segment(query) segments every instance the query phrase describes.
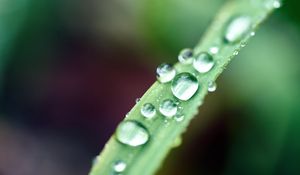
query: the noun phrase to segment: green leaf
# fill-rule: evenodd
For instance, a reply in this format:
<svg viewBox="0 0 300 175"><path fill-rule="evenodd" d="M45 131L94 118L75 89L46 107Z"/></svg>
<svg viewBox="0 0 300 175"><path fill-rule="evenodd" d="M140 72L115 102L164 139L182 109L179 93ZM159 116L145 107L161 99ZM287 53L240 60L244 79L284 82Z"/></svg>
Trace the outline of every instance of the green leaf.
<svg viewBox="0 0 300 175"><path fill-rule="evenodd" d="M209 52L211 47L218 47L218 53L214 55L215 66L208 72L204 74L200 74L194 69L192 65L185 65L178 63L175 66L177 73L188 72L196 76L199 82L199 88L195 95L187 101L181 101L175 98L171 91L171 83L163 83L155 82L128 114L124 120L136 121L145 127L149 134L150 138L148 142L141 146L134 147L122 144L117 140L116 135L113 135L106 145L100 156L96 158L95 163L89 175L95 175L114 174L113 166L115 162L121 160L127 164L126 168L122 174L135 175L153 175L161 165L164 159L173 147L178 146L178 141L195 115L198 113L198 109L207 93L208 84L215 81L218 76L222 73L226 66L254 34L255 31L261 22L263 22L270 13L275 9L273 4L279 1L269 0L243 0L239 1L228 1L220 11L210 27L208 29L201 42L194 49L194 53L197 54L204 51ZM233 43L224 42L224 33L230 21L236 16L245 16L251 20L251 29L239 39ZM167 119L158 112L159 104L166 99L171 99L178 101L181 112L184 116L184 120L180 122L171 119ZM157 110L156 118L150 120L143 117L140 112L142 105L146 103L152 103Z"/></svg>

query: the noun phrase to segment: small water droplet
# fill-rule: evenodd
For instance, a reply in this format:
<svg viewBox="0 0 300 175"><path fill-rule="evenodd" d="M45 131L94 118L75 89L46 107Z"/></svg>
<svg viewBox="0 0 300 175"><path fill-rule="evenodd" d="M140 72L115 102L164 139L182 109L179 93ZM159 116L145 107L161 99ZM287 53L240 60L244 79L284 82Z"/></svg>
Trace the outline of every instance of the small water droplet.
<svg viewBox="0 0 300 175"><path fill-rule="evenodd" d="M175 77L176 73L176 71L172 65L168 64L164 64L166 63L159 65L157 68L156 72L158 81L162 82L160 83L165 83L169 82Z"/></svg>
<svg viewBox="0 0 300 175"><path fill-rule="evenodd" d="M255 36L256 33L253 31L249 34L252 36Z"/></svg>
<svg viewBox="0 0 300 175"><path fill-rule="evenodd" d="M216 90L217 86L215 82L209 82L208 85L208 91L210 92L214 92Z"/></svg>
<svg viewBox="0 0 300 175"><path fill-rule="evenodd" d="M125 162L120 160L119 160L115 162L113 166L114 171L118 173L124 172L127 166Z"/></svg>
<svg viewBox="0 0 300 175"><path fill-rule="evenodd" d="M141 99L140 98L136 98L135 102L137 103L140 102Z"/></svg>
<svg viewBox="0 0 300 175"><path fill-rule="evenodd" d="M239 53L239 51L235 50L233 53L233 55L237 56Z"/></svg>
<svg viewBox="0 0 300 175"><path fill-rule="evenodd" d="M275 0L273 3L273 7L276 8L276 9L281 7L281 2L279 0Z"/></svg>
<svg viewBox="0 0 300 175"><path fill-rule="evenodd" d="M212 56L206 52L202 52L198 54L195 58L193 63L193 67L199 72L201 73L205 73L211 70L215 64L215 63Z"/></svg>
<svg viewBox="0 0 300 175"><path fill-rule="evenodd" d="M116 131L116 137L118 141L124 144L129 146L136 147L144 144L147 143L150 137L148 132L146 128L141 124L135 121L129 120L125 121L124 121L120 124L119 125Z"/></svg>
<svg viewBox="0 0 300 175"><path fill-rule="evenodd" d="M175 121L180 122L184 120L185 116L181 114L176 114L174 117Z"/></svg>
<svg viewBox="0 0 300 175"><path fill-rule="evenodd" d="M181 100L186 101L190 99L196 92L197 91L199 86L198 81L196 77L189 73L185 72L186 73L181 73L177 75L176 76L173 80L172 82L171 89L174 96Z"/></svg>
<svg viewBox="0 0 300 175"><path fill-rule="evenodd" d="M180 53L178 57L179 62L183 64L191 64L193 60L193 50L188 48L184 49L180 52Z"/></svg>
<svg viewBox="0 0 300 175"><path fill-rule="evenodd" d="M242 42L241 45L241 47L245 47L247 43L246 42Z"/></svg>
<svg viewBox="0 0 300 175"><path fill-rule="evenodd" d="M143 105L141 109L141 113L144 117L149 119L153 118L156 114L156 110L153 104L149 103L147 103Z"/></svg>
<svg viewBox="0 0 300 175"><path fill-rule="evenodd" d="M215 46L213 48L212 46L209 50L210 53L213 54L217 54L219 52L219 48Z"/></svg>
<svg viewBox="0 0 300 175"><path fill-rule="evenodd" d="M182 139L179 135L174 141L172 147L174 148L179 147L182 143Z"/></svg>
<svg viewBox="0 0 300 175"><path fill-rule="evenodd" d="M225 31L225 35L224 38L226 42L231 43L235 43L239 41L248 33L251 28L251 23L252 25L251 18L247 16L238 16L240 17L236 17L231 20Z"/></svg>
<svg viewBox="0 0 300 175"><path fill-rule="evenodd" d="M96 156L92 161L93 166L94 165L97 164L99 160L99 156Z"/></svg>
<svg viewBox="0 0 300 175"><path fill-rule="evenodd" d="M160 104L159 109L160 113L166 117L168 118L172 118L177 112L177 107L176 103L172 100L171 99L167 99L165 100Z"/></svg>

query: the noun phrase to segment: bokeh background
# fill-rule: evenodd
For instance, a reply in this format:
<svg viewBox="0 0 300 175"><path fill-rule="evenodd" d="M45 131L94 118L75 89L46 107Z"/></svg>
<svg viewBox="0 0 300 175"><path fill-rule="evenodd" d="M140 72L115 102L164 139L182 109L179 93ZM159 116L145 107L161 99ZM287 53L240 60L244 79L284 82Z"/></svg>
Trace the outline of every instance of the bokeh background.
<svg viewBox="0 0 300 175"><path fill-rule="evenodd" d="M186 47L194 47L224 1L220 0L64 0L0 0L0 175L84 175L88 174L93 158L99 153L119 122L135 103L135 99L141 96L155 80L155 67L162 62L176 63L179 50ZM218 81L218 90L208 96L200 111L200 115L193 121L183 139L183 144L178 148L173 150L157 174L162 175L228 175L300 175L300 72L299 61L300 29L299 0L287 0L282 8L273 15L222 75Z"/></svg>

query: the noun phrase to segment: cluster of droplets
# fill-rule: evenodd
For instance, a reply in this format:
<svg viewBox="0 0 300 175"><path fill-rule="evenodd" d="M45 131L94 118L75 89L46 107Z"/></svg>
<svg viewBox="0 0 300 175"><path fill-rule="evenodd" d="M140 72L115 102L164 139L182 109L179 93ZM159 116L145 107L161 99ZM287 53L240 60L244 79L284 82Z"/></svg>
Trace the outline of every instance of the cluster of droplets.
<svg viewBox="0 0 300 175"><path fill-rule="evenodd" d="M168 120L173 119L178 123L184 121L185 117L182 111L182 107L179 103L189 101L195 95L200 88L205 87L205 85L200 84L196 74L200 76L208 73L215 67L218 62L216 62L215 58L220 52L220 47L216 45L212 45L207 51L198 52L196 53L191 49L183 49L178 56L178 61L183 65L193 67L194 71L193 73L187 72L177 72L174 66L165 63L158 66L156 70L157 80L163 84L170 83L170 91L175 98L160 99L164 96L161 93L159 100L157 98L158 106L156 106L150 102L139 105L141 106L140 111L141 116L146 120L153 120L157 115L159 113L165 117L164 122L165 124L169 124ZM222 40L225 44L232 45L238 44L242 47L245 47L246 43L244 39L247 36L251 37L255 35L253 29L251 16L236 16L228 21L227 27L225 28ZM150 134L146 127L141 123L134 120L125 120L118 127L115 134L118 141L123 144L132 147L137 147L146 144L150 139ZM121 173L126 170L126 163L119 160L114 163L113 168L114 172ZM206 85L208 92L214 92L217 87L216 83L213 81L209 81ZM273 8L278 8L281 6L280 2L276 0L273 4ZM240 51L238 49L234 50L233 55L237 55ZM140 103L140 99L136 99L136 103ZM175 145L179 145L181 141L177 141Z"/></svg>

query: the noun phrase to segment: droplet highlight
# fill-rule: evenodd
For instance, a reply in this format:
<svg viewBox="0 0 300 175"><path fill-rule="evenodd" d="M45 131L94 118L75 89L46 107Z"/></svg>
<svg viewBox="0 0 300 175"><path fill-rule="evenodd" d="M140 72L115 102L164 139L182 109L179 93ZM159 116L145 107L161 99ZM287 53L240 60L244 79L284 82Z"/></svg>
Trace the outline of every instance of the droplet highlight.
<svg viewBox="0 0 300 175"><path fill-rule="evenodd" d="M172 100L171 99L167 99L165 100L160 104L159 109L160 113L166 117L168 118L172 118L177 112L178 108L176 103Z"/></svg>
<svg viewBox="0 0 300 175"><path fill-rule="evenodd" d="M150 103L147 103L143 105L141 109L141 113L144 117L148 119L152 119L156 114L156 110L154 105Z"/></svg>
<svg viewBox="0 0 300 175"><path fill-rule="evenodd" d="M127 166L127 164L123 161L119 160L115 162L113 166L114 172L119 173L120 173L124 172Z"/></svg>
<svg viewBox="0 0 300 175"><path fill-rule="evenodd" d="M206 73L210 71L213 67L215 64L215 63L212 56L208 53L206 52L202 52L198 54L195 58L193 63L193 67L199 72L202 73Z"/></svg>
<svg viewBox="0 0 300 175"><path fill-rule="evenodd" d="M214 82L209 82L208 85L208 92L212 92L216 91L217 87L217 84Z"/></svg>
<svg viewBox="0 0 300 175"><path fill-rule="evenodd" d="M164 64L159 65L157 68L156 72L158 81L162 83L166 83L171 81L175 76L176 75L176 71L172 65L164 63Z"/></svg>
<svg viewBox="0 0 300 175"><path fill-rule="evenodd" d="M240 16L231 20L226 28L224 38L227 43L234 43L238 42L243 39L250 30L251 28L252 22L250 17L246 16Z"/></svg>
<svg viewBox="0 0 300 175"><path fill-rule="evenodd" d="M194 95L198 89L199 85L197 78L193 75L189 73L185 72L186 73L181 73L177 75L176 76L173 80L171 86L171 90L174 96L179 99L185 101L189 100L190 98L194 96Z"/></svg>
<svg viewBox="0 0 300 175"><path fill-rule="evenodd" d="M179 53L178 58L179 62L183 64L191 64L193 61L193 50L188 48L184 49Z"/></svg>
<svg viewBox="0 0 300 175"><path fill-rule="evenodd" d="M120 124L119 125L116 131L116 137L118 141L124 144L129 146L136 147L142 145L143 145L149 141L150 136L147 130L142 124L135 121L130 120L126 120L128 121L125 121Z"/></svg>

